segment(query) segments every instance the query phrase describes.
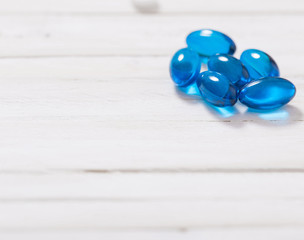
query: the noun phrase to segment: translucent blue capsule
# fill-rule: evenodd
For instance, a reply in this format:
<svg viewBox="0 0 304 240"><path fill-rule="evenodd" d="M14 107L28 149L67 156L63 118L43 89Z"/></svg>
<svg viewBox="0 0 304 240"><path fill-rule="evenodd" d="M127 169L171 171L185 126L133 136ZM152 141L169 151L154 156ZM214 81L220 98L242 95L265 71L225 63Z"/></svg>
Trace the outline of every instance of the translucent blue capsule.
<svg viewBox="0 0 304 240"><path fill-rule="evenodd" d="M200 71L201 67L201 63L199 55L197 53L186 48L184 48L176 52L172 58L170 65L170 74L172 79L176 84L176 85L181 87L185 87L193 83L198 75Z"/></svg>
<svg viewBox="0 0 304 240"><path fill-rule="evenodd" d="M266 77L268 78L263 78L253 81L248 84L240 91L239 95L239 99L242 103L251 108L260 109L264 110L277 108L282 106L286 104L295 96L296 90L295 86L289 81L285 79L276 77Z"/></svg>
<svg viewBox="0 0 304 240"><path fill-rule="evenodd" d="M219 73L211 71L206 71L202 73L201 73L196 80L197 86L203 98L204 99L208 102L216 106L222 107L227 106L231 106L235 104L237 100L237 91L234 85L223 75Z"/></svg>
<svg viewBox="0 0 304 240"><path fill-rule="evenodd" d="M208 29L203 29L201 30L195 31L189 34L186 39L186 42L189 48L204 56L211 56L218 53L228 54L233 55L236 49L236 46L232 39L230 38L226 35L220 32L214 30Z"/></svg>
<svg viewBox="0 0 304 240"><path fill-rule="evenodd" d="M211 56L208 62L208 70L218 72L224 75L235 85L239 88L243 86L249 82L250 81L250 77L248 72L246 68L242 63L241 61L227 54L217 54L212 56Z"/></svg>
<svg viewBox="0 0 304 240"><path fill-rule="evenodd" d="M244 51L241 55L240 59L241 61L245 66L249 72L251 78L253 79L257 79L267 77L277 77L280 75L278 66L271 56L270 56L266 53L262 51L254 49L249 49Z"/></svg>

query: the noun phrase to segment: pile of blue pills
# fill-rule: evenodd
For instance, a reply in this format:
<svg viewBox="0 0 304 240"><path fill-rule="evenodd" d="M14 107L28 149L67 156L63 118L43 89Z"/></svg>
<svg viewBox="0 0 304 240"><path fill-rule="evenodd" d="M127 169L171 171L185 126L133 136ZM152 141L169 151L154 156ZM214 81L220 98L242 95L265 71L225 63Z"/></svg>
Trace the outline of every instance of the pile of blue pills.
<svg viewBox="0 0 304 240"><path fill-rule="evenodd" d="M265 110L278 108L286 104L295 96L296 90L295 86L289 81L280 77L279 69L275 61L266 53L262 51L254 49L249 49L244 51L239 59L232 56L236 50L236 46L232 39L223 33L209 29L202 29L191 33L187 36L186 41L188 47L178 50L172 58L170 65L170 74L172 79L178 87L187 87L195 83L201 95L204 100L218 107L233 106L238 100L243 104L250 108ZM202 63L207 61L208 71L201 72Z"/></svg>

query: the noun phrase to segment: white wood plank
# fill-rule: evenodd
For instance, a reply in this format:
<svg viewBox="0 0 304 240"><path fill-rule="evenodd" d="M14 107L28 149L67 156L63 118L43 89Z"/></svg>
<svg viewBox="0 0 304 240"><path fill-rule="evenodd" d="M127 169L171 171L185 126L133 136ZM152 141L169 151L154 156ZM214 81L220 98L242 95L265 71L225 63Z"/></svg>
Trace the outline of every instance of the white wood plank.
<svg viewBox="0 0 304 240"><path fill-rule="evenodd" d="M69 239L80 240L84 239L91 240L98 240L102 239L115 240L123 240L127 239L142 240L142 239L149 240L166 240L170 239L183 240L200 240L203 238L207 240L220 240L225 239L230 240L240 240L244 239L249 240L267 240L271 239L282 240L303 240L303 229L299 228L284 228L280 228L262 229L216 229L194 230L167 231L169 230L152 231L82 231L72 232L66 231L30 233L26 232L0 234L3 239L10 240L25 239L38 240L43 239L47 240L54 239Z"/></svg>
<svg viewBox="0 0 304 240"><path fill-rule="evenodd" d="M303 39L304 25L299 23L303 22L303 16L299 15L283 16L226 16L224 22L220 15L193 15L176 17L168 16L139 15L131 16L45 16L0 16L0 30L1 34L0 57L27 56L69 56L124 55L139 55L143 56L150 55L171 56L176 50L185 46L185 37L191 31L203 28L213 28L229 34L235 41L238 47L237 57L246 48L257 48L267 51L275 58L281 55L290 54L292 62L293 56L304 56Z"/></svg>
<svg viewBox="0 0 304 240"><path fill-rule="evenodd" d="M132 1L124 0L116 0L112 1L102 0L88 0L84 1L78 0L29 0L25 1L19 0L15 0L7 1L1 0L1 14L15 14L30 13L35 14L66 13L107 13L134 13L135 11L133 6Z"/></svg>
<svg viewBox="0 0 304 240"><path fill-rule="evenodd" d="M21 204L28 202L35 202L39 203L50 202L56 203L67 202L120 202L124 205L124 202L165 202L169 201L176 202L187 202L204 200L213 201L231 201L231 200L248 202L266 200L276 202L284 201L292 205L296 201L304 201L304 174L300 173L184 173L125 173L121 174L117 173L104 173L56 171L57 172L33 174L21 174L17 176L14 174L2 173L0 176L0 201L3 205L12 203Z"/></svg>
<svg viewBox="0 0 304 240"><path fill-rule="evenodd" d="M101 239L162 239L224 239L302 239L304 223L303 147L304 139L303 104L304 100L302 79L303 45L303 2L295 0L280 2L255 0L213 2L207 5L205 1L157 1L159 15L139 15L145 6L129 1L85 1L13 0L2 3L0 11L0 31L1 35L0 54L0 133L0 238L8 239L27 239L84 239ZM264 49L278 61L284 76L294 81L298 89L298 95L288 107L269 113L253 113L238 104L235 110L238 114L206 107L196 94L189 96L174 88L168 76L168 62L173 52L184 45L184 37L188 32L203 27L209 27L225 31L236 41L240 51L252 47Z"/></svg>
<svg viewBox="0 0 304 240"><path fill-rule="evenodd" d="M167 169L193 170L224 169L303 169L303 136L299 133L303 132L303 84L300 78L292 79L298 88L298 94L292 103L283 109L268 113L254 113L239 105L232 111L223 110L207 107L198 96L188 96L175 89L168 75L167 63L168 58L115 58L58 59L2 59L0 65L2 66L0 96L1 119L0 156L2 163L1 169L7 171L40 171L55 169L140 169L145 170L162 168ZM299 72L301 61L296 61L287 72L291 74ZM288 65L288 58L284 58L283 65ZM118 68L123 74L114 75ZM146 75L150 68L152 74Z"/></svg>
<svg viewBox="0 0 304 240"><path fill-rule="evenodd" d="M199 13L224 12L248 14L257 13L291 13L304 11L303 3L301 0L281 1L270 0L266 1L258 0L236 0L226 1L222 0L217 2L213 1L183 0L176 1L170 0L117 0L113 1L99 0L86 0L85 2L80 0L51 0L29 0L25 1L19 0L13 0L7 1L1 0L1 9L0 14L14 14L18 13L43 14L90 14L129 13L143 12L141 11L152 8L152 13Z"/></svg>
<svg viewBox="0 0 304 240"><path fill-rule="evenodd" d="M103 56L99 57L70 57L60 58L56 57L42 58L4 58L0 59L0 81L2 85L11 84L22 84L26 85L26 81L30 84L42 84L55 82L59 84L72 84L76 81L83 83L92 84L98 82L102 82L126 84L134 82L137 84L148 84L149 82L159 84L169 83L173 86L170 78L169 67L171 56L160 56L156 57L146 56ZM304 55L294 55L286 52L275 56L281 72L282 76L288 78L300 87L304 75L302 69L302 63L304 60ZM162 90L161 87L158 91Z"/></svg>
<svg viewBox="0 0 304 240"><path fill-rule="evenodd" d="M217 229L219 228L200 230L184 230L182 229L179 231L166 230L152 231L79 231L73 230L73 232L69 231L65 231L30 233L26 232L12 233L2 233L0 236L7 240L15 240L19 239L26 240L38 240L43 239L47 240L54 239L68 239L81 240L85 239L90 240L98 240L102 239L115 240L123 240L127 239L142 240L142 239L149 240L166 240L170 239L183 240L201 240L202 238L208 240L220 240L225 239L230 240L240 240L244 239L249 240L267 240L271 239L282 240L302 240L304 232L302 228L275 228L267 229L263 228L257 229L236 229L232 228Z"/></svg>
<svg viewBox="0 0 304 240"><path fill-rule="evenodd" d="M278 169L303 170L303 142L303 136L299 133L303 132L303 123L294 124L287 127L275 128L268 125L261 126L258 122L238 122L226 123L194 121L163 121L159 122L135 121L120 121L104 122L101 117L96 117L90 120L72 120L78 117L71 116L58 120L38 120L30 118L26 121L6 121L1 123L0 156L2 163L1 169L7 171L45 171L55 169L80 169L107 170L112 169L122 170L126 169L137 170L169 169L185 171L197 171L229 169L257 170Z"/></svg>
<svg viewBox="0 0 304 240"><path fill-rule="evenodd" d="M163 174L69 174L42 175L32 176L26 175L17 177L10 175L1 175L0 231L34 231L38 229L42 231L73 230L82 231L88 230L135 229L190 229L213 228L249 228L304 227L304 197L303 192L304 185L303 174L175 174L171 175Z"/></svg>
<svg viewBox="0 0 304 240"><path fill-rule="evenodd" d="M1 105L3 113L0 118L10 121L39 120L68 120L75 115L75 121L92 121L96 120L111 121L145 121L149 122L178 121L228 121L224 118L231 117L227 120L239 122L247 120L278 120L283 124L292 121L299 121L303 120L302 112L303 94L301 94L303 87L301 76L301 67L302 57L295 58L295 62L291 62L287 57L283 57L281 62L283 75L285 73L287 78L294 82L298 89L298 93L295 99L285 108L276 111L257 114L250 112L239 104L229 112L226 108L221 115L220 108L208 108L202 101L199 95L195 90L189 95L176 88L170 78L168 68L170 57L151 58L147 57L128 57L124 58L114 57L102 57L100 58L85 58L75 59L71 58L57 59L2 59L0 63L1 71L0 75L1 89Z"/></svg>
<svg viewBox="0 0 304 240"><path fill-rule="evenodd" d="M292 203L284 201L279 201L275 202L264 200L240 201L231 200L217 201L212 200L180 201L166 201L152 202L148 201L132 202L66 202L62 201L56 203L47 201L43 203L36 202L18 203L8 203L0 205L1 214L0 221L0 231L34 231L38 229L42 231L79 230L135 229L166 229L195 228L236 227L240 228L259 227L304 227L304 205L303 201L296 200Z"/></svg>
<svg viewBox="0 0 304 240"><path fill-rule="evenodd" d="M271 13L271 12L280 14L282 12L287 12L294 13L301 12L304 7L303 1L299 0L294 0L290 2L282 1L275 1L247 0L243 1L237 0L227 1L223 0L217 1L206 1L190 0L192 1L182 0L177 1L171 0L158 0L159 8L159 12L173 12L191 13L195 12L200 13L216 12L231 13L235 14L236 13L246 14L259 13ZM134 0L134 2L145 2L145 0Z"/></svg>

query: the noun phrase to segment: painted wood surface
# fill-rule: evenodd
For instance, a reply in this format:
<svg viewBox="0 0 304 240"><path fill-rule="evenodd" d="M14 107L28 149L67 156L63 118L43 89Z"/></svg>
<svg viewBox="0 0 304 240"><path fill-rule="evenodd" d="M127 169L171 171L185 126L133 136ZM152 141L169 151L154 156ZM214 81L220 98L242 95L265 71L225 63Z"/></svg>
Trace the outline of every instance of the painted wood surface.
<svg viewBox="0 0 304 240"><path fill-rule="evenodd" d="M0 30L1 36L0 57L46 57L53 56L57 57L114 56L141 56L145 57L170 56L179 48L185 47L185 38L189 32L205 27L219 30L228 34L237 44L237 57L244 50L250 48L258 48L266 51L278 61L279 65L283 58L291 59L298 56L303 56L304 51L302 45L304 27L301 23L303 19L302 14L254 15L239 15L235 14L227 15L208 15L200 14L175 16L167 15L140 14L124 15L78 15L74 16L66 15L20 15L16 15L0 15ZM289 64L297 64L295 60ZM284 64L282 69L284 74Z"/></svg>
<svg viewBox="0 0 304 240"><path fill-rule="evenodd" d="M77 169L98 170L135 170L154 171L161 170L172 171L240 170L250 171L263 170L283 170L300 171L304 170L303 148L299 147L304 144L303 106L304 97L301 91L290 105L276 111L259 113L249 111L239 103L235 108L227 109L215 108L205 105L195 91L192 96L174 87L168 75L168 57L99 57L95 58L56 58L4 59L0 60L2 86L0 90L2 111L0 128L2 134L0 154L3 171L43 171L52 169L69 170ZM303 89L302 79L289 68L289 60L283 60L282 64L286 63L286 68L298 88ZM300 66L301 61L295 61L295 66ZM120 76L116 76L118 68Z"/></svg>
<svg viewBox="0 0 304 240"><path fill-rule="evenodd" d="M126 0L114 0L116 1L98 0L75 1L67 0L26 0L28 1L15 0L7 1L1 0L2 4L0 14L119 14L150 13L170 14L175 13L182 14L205 13L218 13L233 14L237 13L242 14L272 13L279 14L283 13L302 14L304 10L304 5L302 0L279 1L271 0L264 1L262 0L251 0L211 1L201 0L203 1L191 0L134 0L130 1Z"/></svg>
<svg viewBox="0 0 304 240"><path fill-rule="evenodd" d="M110 174L84 173L56 173L38 176L27 174L23 175L22 179L16 179L15 175L5 174L1 177L0 209L2 213L0 219L1 230L10 232L19 231L33 231L38 228L42 231L71 230L83 231L88 230L130 230L145 229L149 230L166 229L184 229L224 228L279 227L294 227L303 228L304 212L304 182L302 173L241 173L211 173L207 174L193 173L177 173L169 175L165 173Z"/></svg>
<svg viewBox="0 0 304 240"><path fill-rule="evenodd" d="M303 74L304 5L302 0L270 1L199 1L147 0L85 1L14 0L1 2L0 19L0 239L195 239L294 239L304 239L304 116ZM230 35L237 43L237 57L247 48L259 48L271 54L279 64L282 75L295 83L297 90L296 98L286 107L270 112L254 112L237 103L235 108L223 109L211 107L202 102L194 88L185 91L174 87L168 73L168 64L174 51L185 46L185 37L189 32L204 27L218 29Z"/></svg>

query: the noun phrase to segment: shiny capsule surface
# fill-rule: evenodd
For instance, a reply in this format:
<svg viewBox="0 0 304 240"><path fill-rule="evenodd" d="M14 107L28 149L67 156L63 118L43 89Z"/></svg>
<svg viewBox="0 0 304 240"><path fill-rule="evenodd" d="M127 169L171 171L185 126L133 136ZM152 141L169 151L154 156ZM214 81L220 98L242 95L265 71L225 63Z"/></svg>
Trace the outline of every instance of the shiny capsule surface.
<svg viewBox="0 0 304 240"><path fill-rule="evenodd" d="M240 102L251 108L264 110L277 108L282 106L286 104L295 96L296 90L295 86L289 81L285 79L276 77L268 77L253 81L248 84L241 90L239 94L239 98Z"/></svg>
<svg viewBox="0 0 304 240"><path fill-rule="evenodd" d="M243 86L249 82L250 80L249 74L246 68L242 63L241 61L237 59L232 56L225 54L218 54L211 56L208 62L208 70L218 72L224 75L235 85L239 88Z"/></svg>
<svg viewBox="0 0 304 240"><path fill-rule="evenodd" d="M172 79L178 87L185 87L193 83L198 75L200 71L201 65L200 57L197 53L186 48L182 49L181 49L175 53L171 60L170 65L170 74Z"/></svg>
<svg viewBox="0 0 304 240"><path fill-rule="evenodd" d="M216 106L223 107L227 106L231 106L235 104L237 100L237 91L234 85L223 75L219 73L211 71L206 71L202 73L201 73L196 80L196 83L199 90L203 98L204 99L208 102Z"/></svg>
<svg viewBox="0 0 304 240"><path fill-rule="evenodd" d="M189 34L186 39L186 42L189 48L201 55L204 56L211 56L218 53L221 53L233 55L236 49L236 46L232 39L230 38L226 35L220 32L214 30L208 29L204 29L196 31L195 31Z"/></svg>
<svg viewBox="0 0 304 240"><path fill-rule="evenodd" d="M264 52L256 49L249 49L244 51L241 55L240 59L241 61L245 66L249 72L250 76L253 80L266 77L277 77L280 75L278 66L271 56Z"/></svg>

